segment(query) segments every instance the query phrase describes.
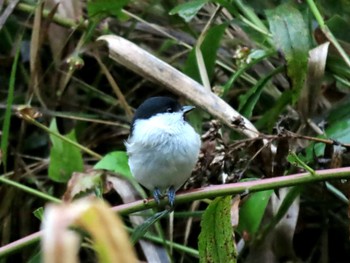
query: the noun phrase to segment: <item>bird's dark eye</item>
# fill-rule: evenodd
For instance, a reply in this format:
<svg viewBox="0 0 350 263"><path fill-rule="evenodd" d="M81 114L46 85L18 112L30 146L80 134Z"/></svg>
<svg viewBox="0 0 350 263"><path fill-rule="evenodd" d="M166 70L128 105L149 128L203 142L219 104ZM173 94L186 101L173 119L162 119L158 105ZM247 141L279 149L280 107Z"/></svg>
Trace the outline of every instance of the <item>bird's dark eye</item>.
<svg viewBox="0 0 350 263"><path fill-rule="evenodd" d="M173 108L167 108L166 112L171 113L173 113L173 111L174 113Z"/></svg>

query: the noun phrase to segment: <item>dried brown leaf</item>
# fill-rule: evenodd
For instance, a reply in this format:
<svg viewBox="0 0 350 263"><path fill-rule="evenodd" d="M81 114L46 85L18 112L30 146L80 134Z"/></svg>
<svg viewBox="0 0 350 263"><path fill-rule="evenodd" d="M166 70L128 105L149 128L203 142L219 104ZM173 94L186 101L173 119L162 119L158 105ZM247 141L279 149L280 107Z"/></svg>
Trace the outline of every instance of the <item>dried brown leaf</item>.
<svg viewBox="0 0 350 263"><path fill-rule="evenodd" d="M106 178L106 183L110 188L115 190L119 195L122 199L124 203L129 203L140 199L138 192L135 189L128 181L115 175L109 174ZM157 245L152 242L145 240L140 240L139 243L143 252L147 262L160 262L164 261L164 256L166 252L165 248ZM134 227L141 225L145 222L145 218L143 216L133 215L129 216L131 222Z"/></svg>
<svg viewBox="0 0 350 263"><path fill-rule="evenodd" d="M50 47L53 55L56 66L60 65L63 53L63 50L67 43L67 40L71 34L71 30L58 25L51 22L48 34ZM83 1L58 0L47 0L46 5L51 9L55 8L58 4L57 14L64 18L72 19L76 21L80 21L83 17L83 5L84 5Z"/></svg>
<svg viewBox="0 0 350 263"><path fill-rule="evenodd" d="M317 108L322 100L321 95L321 82L323 78L325 70L326 63L328 52L329 42L327 42L309 51L308 65L308 69L306 83L305 87L302 89L298 103L298 109L302 116L305 121L316 113Z"/></svg>
<svg viewBox="0 0 350 263"><path fill-rule="evenodd" d="M239 222L239 207L241 200L240 195L236 195L233 199L232 201L231 208L231 223L234 229L235 228L238 226Z"/></svg>
<svg viewBox="0 0 350 263"><path fill-rule="evenodd" d="M282 176L284 173L287 167L287 158L289 151L289 142L288 138L283 138L277 141L277 148L276 153L274 159L273 173L273 177L280 176Z"/></svg>
<svg viewBox="0 0 350 263"><path fill-rule="evenodd" d="M35 108L32 107L27 105L21 105L16 108L16 115L20 118L27 120L40 118L42 115L42 113Z"/></svg>
<svg viewBox="0 0 350 263"><path fill-rule="evenodd" d="M101 171L92 170L92 171L86 173L74 172L71 177L67 185L67 188L62 198L64 202L68 202L72 201L74 197L78 194L82 192L86 192L87 190L91 190L101 185L102 178L103 172Z"/></svg>
<svg viewBox="0 0 350 263"><path fill-rule="evenodd" d="M343 159L344 148L342 146L338 145L334 145L333 152L330 165L329 169L330 168L337 168L342 167Z"/></svg>

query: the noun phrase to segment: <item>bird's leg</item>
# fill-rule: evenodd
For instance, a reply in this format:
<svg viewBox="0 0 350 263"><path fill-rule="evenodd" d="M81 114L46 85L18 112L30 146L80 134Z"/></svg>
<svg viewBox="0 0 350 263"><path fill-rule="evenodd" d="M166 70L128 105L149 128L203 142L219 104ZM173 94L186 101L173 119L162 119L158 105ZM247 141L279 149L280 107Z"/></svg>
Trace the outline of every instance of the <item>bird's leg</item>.
<svg viewBox="0 0 350 263"><path fill-rule="evenodd" d="M160 200L163 196L159 188L157 187L156 187L153 192L154 199L158 205L160 204Z"/></svg>
<svg viewBox="0 0 350 263"><path fill-rule="evenodd" d="M170 186L168 190L168 198L170 206L173 207L175 203L176 190L175 189L173 186Z"/></svg>

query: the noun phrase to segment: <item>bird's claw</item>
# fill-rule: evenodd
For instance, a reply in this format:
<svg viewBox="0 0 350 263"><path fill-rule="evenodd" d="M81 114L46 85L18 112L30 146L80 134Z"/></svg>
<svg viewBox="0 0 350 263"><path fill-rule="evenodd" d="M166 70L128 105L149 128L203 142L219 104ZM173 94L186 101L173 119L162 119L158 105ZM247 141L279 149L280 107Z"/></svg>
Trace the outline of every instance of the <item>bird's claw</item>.
<svg viewBox="0 0 350 263"><path fill-rule="evenodd" d="M162 194L159 188L155 188L153 192L154 199L159 206L160 203L160 199L162 198Z"/></svg>
<svg viewBox="0 0 350 263"><path fill-rule="evenodd" d="M171 207L172 208L174 207L175 203L176 191L174 187L172 185L170 188L169 186L167 193L169 204ZM160 204L160 200L164 197L162 193L159 188L155 188L153 192L154 199L157 204L159 205Z"/></svg>
<svg viewBox="0 0 350 263"><path fill-rule="evenodd" d="M171 207L174 207L175 201L176 192L174 187L172 185L170 188L169 186L168 193L168 197L169 203Z"/></svg>

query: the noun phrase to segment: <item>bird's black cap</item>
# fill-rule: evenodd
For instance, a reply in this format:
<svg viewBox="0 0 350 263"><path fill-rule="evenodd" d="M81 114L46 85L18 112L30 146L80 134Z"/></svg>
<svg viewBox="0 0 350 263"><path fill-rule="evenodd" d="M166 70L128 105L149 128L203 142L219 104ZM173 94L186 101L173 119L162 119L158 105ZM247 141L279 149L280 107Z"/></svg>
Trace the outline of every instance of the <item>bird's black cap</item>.
<svg viewBox="0 0 350 263"><path fill-rule="evenodd" d="M175 99L168 97L153 97L144 101L137 109L134 115L133 122L137 119L147 119L159 113L174 112L180 111L181 110L181 106Z"/></svg>
<svg viewBox="0 0 350 263"><path fill-rule="evenodd" d="M134 124L134 122L138 119L147 119L159 113L174 112L180 111L181 109L181 105L175 99L168 97L162 96L158 96L160 97L152 97L144 101L137 109L134 115L131 125L131 132L132 132Z"/></svg>

